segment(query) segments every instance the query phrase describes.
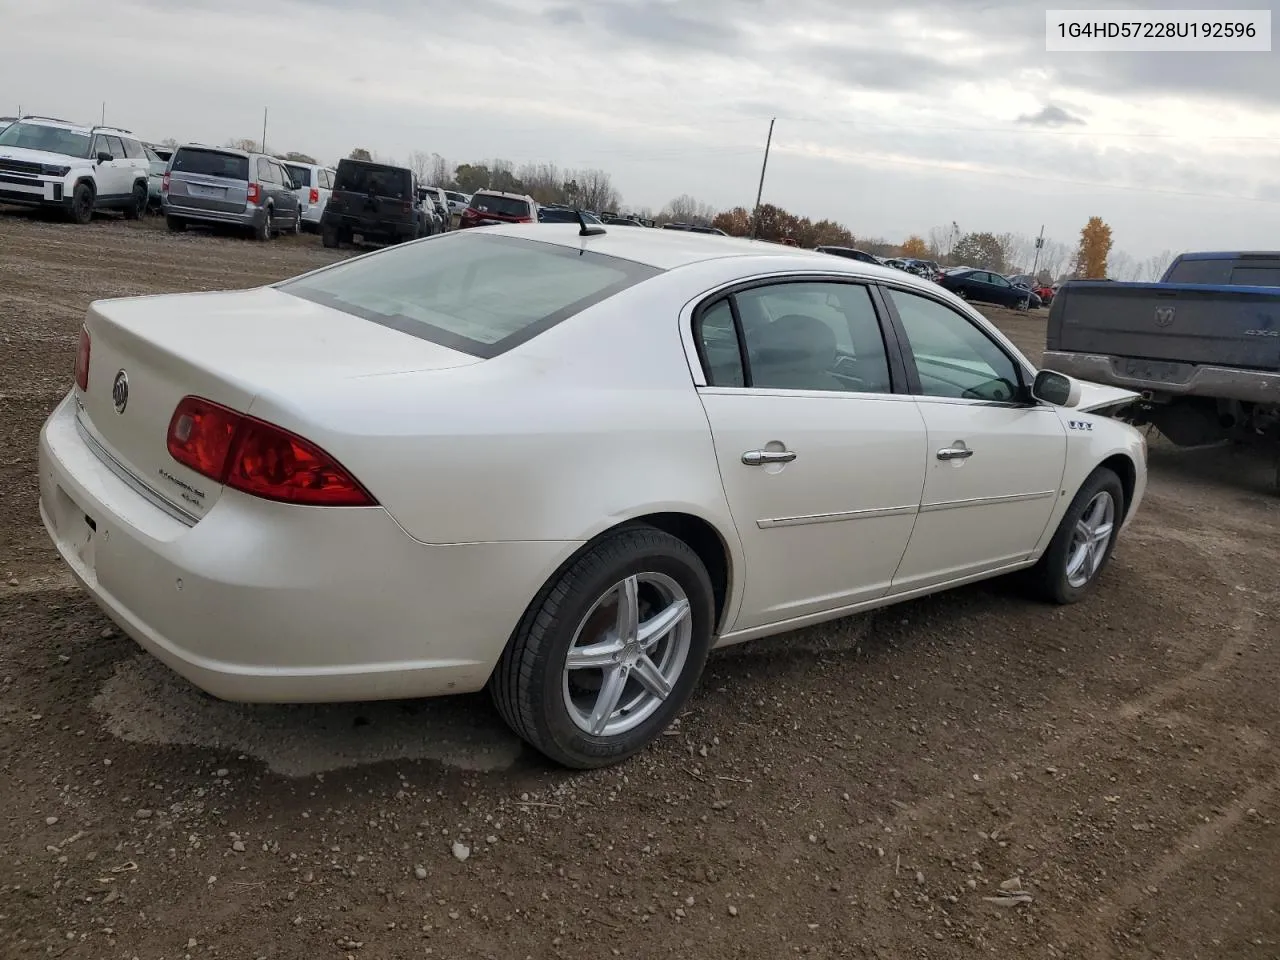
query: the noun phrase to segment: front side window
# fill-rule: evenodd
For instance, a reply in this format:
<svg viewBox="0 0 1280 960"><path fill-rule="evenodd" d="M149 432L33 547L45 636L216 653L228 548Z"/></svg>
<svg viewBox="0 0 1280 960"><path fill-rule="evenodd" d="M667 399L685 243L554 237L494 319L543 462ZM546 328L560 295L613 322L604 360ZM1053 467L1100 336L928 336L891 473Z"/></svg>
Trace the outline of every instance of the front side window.
<svg viewBox="0 0 1280 960"><path fill-rule="evenodd" d="M104 138L107 150L115 160L119 160L128 159L121 139L115 136L107 136Z"/></svg>
<svg viewBox="0 0 1280 960"><path fill-rule="evenodd" d="M93 140L89 135L62 128L18 121L0 130L0 147L9 147L34 150L58 154L75 158L86 158L91 156L90 150Z"/></svg>
<svg viewBox="0 0 1280 960"><path fill-rule="evenodd" d="M947 306L926 297L894 289L886 290L899 314L919 376L922 394L926 396L1005 402L1014 402L1018 395L1021 381L1018 365L999 346L966 317Z"/></svg>
<svg viewBox="0 0 1280 960"><path fill-rule="evenodd" d="M530 240L480 235L468 230L404 246L397 246L276 285L282 291L481 358L496 356L594 304L661 272L657 268L588 251Z"/></svg>
<svg viewBox="0 0 1280 960"><path fill-rule="evenodd" d="M126 138L122 138L123 143L127 157L131 159L148 159L147 153L143 146L140 142Z"/></svg>

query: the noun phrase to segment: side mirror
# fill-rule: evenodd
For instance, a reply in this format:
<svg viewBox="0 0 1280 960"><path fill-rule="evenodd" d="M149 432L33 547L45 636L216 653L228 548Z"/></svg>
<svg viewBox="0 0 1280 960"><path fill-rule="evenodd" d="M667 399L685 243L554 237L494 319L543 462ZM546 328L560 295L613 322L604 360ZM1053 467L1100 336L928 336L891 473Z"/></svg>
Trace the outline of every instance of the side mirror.
<svg viewBox="0 0 1280 960"><path fill-rule="evenodd" d="M100 151L97 155L97 163L107 163L112 162L114 158L110 152Z"/></svg>
<svg viewBox="0 0 1280 960"><path fill-rule="evenodd" d="M1042 370L1037 373L1032 386L1032 395L1038 400L1057 406L1072 408L1079 403L1081 392L1080 384L1072 378L1058 372L1047 370Z"/></svg>

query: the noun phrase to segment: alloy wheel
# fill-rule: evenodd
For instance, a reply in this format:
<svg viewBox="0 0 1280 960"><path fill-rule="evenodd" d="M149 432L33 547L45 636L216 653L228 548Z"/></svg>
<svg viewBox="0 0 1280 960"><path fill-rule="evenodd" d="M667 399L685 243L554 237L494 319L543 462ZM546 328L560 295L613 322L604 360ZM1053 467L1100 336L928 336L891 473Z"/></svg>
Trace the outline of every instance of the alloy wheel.
<svg viewBox="0 0 1280 960"><path fill-rule="evenodd" d="M1109 491L1103 490L1096 494L1081 515L1073 530L1067 554L1066 575L1068 583L1072 588L1079 588L1085 585L1096 575L1104 560L1115 529L1115 502Z"/></svg>

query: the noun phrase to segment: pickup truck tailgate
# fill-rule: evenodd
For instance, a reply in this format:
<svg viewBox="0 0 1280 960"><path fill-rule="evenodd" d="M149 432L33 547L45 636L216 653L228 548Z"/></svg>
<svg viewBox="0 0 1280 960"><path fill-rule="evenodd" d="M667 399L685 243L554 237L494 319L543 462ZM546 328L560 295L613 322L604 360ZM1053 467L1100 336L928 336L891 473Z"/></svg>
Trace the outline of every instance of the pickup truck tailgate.
<svg viewBox="0 0 1280 960"><path fill-rule="evenodd" d="M1051 305L1046 342L1046 350L1271 371L1280 370L1280 288L1187 284L1149 284L1102 282L1072 282L1063 286Z"/></svg>

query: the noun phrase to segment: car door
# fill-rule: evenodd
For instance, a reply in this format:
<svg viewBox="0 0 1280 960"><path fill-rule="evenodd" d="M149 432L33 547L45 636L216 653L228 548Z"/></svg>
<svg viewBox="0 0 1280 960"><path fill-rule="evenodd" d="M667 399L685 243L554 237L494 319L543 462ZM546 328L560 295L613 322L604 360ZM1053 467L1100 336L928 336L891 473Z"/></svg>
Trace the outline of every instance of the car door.
<svg viewBox="0 0 1280 960"><path fill-rule="evenodd" d="M298 191L292 186L293 176L286 166L276 161L271 161L271 166L279 183L277 211L285 225L291 225L298 215L301 207L301 202Z"/></svg>
<svg viewBox="0 0 1280 960"><path fill-rule="evenodd" d="M1004 277L998 274L990 273L989 280L992 290L991 302L1008 307L1016 307L1024 297L1023 293Z"/></svg>
<svg viewBox="0 0 1280 960"><path fill-rule="evenodd" d="M1053 408L1029 399L1026 368L1004 345L970 317L922 291L886 288L885 297L893 312L913 392L927 430L928 452L923 495L911 539L893 582L892 592L905 592L1008 566L1031 557L1059 497L1067 444L1065 428Z"/></svg>
<svg viewBox="0 0 1280 960"><path fill-rule="evenodd" d="M129 167L124 148L118 137L101 134L95 135L94 146L96 190L98 200L117 200L128 194L131 187L129 180ZM110 155L111 159L98 162L97 157L102 154Z"/></svg>
<svg viewBox="0 0 1280 960"><path fill-rule="evenodd" d="M716 296L695 313L693 330L706 383L698 388L708 418L726 496L745 555L743 599L731 629L744 630L844 608L885 594L909 539L922 489L926 451L923 419L909 394L894 340L886 340L873 293L865 284L823 279L779 279Z"/></svg>

